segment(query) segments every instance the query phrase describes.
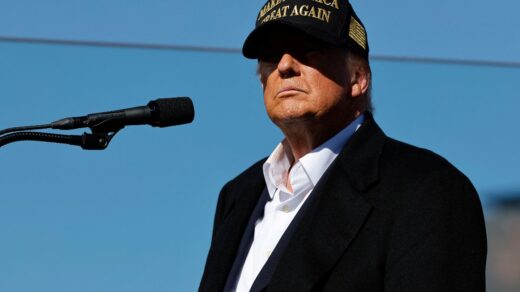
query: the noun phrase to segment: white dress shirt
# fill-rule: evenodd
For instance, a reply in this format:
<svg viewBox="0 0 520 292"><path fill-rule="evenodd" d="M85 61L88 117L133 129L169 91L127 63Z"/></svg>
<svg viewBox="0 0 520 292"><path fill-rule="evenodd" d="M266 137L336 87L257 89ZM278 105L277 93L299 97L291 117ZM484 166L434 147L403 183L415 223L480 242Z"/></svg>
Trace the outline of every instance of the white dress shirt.
<svg viewBox="0 0 520 292"><path fill-rule="evenodd" d="M289 225L324 173L335 159L347 141L360 126L365 119L362 114L350 124L323 144L301 158L293 164L294 158L287 141L283 140L275 149L263 165L263 172L270 199L265 205L264 216L256 222L253 241L241 271L235 291L242 292L249 291L254 281ZM292 187L292 192L287 189L286 184L288 178Z"/></svg>

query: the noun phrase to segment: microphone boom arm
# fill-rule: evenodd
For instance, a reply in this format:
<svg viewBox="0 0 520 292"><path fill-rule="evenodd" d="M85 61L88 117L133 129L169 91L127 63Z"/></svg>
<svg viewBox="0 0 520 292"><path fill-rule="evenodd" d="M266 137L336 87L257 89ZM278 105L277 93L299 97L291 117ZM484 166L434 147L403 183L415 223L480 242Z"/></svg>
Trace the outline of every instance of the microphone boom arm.
<svg viewBox="0 0 520 292"><path fill-rule="evenodd" d="M85 150L103 150L107 148L112 139L122 127L109 132L93 131L92 134L88 133L83 133L83 135L65 135L49 133L33 132L18 132L5 135L0 137L0 147L1 147L7 144L19 141L38 141L72 145L79 146Z"/></svg>

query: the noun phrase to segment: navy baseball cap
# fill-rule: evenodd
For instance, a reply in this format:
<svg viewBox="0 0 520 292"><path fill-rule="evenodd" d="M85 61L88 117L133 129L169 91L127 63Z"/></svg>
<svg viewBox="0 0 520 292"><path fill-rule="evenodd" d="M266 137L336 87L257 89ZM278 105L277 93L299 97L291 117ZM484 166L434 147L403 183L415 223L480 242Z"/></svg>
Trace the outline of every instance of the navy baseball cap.
<svg viewBox="0 0 520 292"><path fill-rule="evenodd" d="M244 57L252 59L257 59L264 42L269 39L270 34L276 31L282 27L285 27L297 30L317 39L338 47L345 47L368 60L369 49L365 27L357 16L348 0L268 0L260 10L257 17L255 28L245 40L242 50Z"/></svg>

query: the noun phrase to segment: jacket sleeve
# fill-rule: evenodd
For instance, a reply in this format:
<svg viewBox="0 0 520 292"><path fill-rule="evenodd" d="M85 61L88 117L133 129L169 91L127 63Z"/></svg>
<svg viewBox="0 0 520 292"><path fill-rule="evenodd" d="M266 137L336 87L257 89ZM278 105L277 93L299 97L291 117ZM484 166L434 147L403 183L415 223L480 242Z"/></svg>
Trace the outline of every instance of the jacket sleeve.
<svg viewBox="0 0 520 292"><path fill-rule="evenodd" d="M487 249L485 226L481 204L476 191L471 183L464 175L457 171L445 170L435 172L420 181L407 197L407 202L394 222L390 239L385 274L385 291L420 291L425 292L432 291L470 291L474 292L485 291L485 269Z"/></svg>

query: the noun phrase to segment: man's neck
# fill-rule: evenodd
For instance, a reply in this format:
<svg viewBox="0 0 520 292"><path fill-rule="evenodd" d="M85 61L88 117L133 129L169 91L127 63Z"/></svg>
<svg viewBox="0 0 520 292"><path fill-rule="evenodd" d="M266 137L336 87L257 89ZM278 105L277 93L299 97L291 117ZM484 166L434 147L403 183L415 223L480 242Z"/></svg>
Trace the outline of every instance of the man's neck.
<svg viewBox="0 0 520 292"><path fill-rule="evenodd" d="M356 115L346 119L342 122L331 123L323 122L325 123L307 122L304 121L283 123L277 124L284 134L291 149L294 161L298 161L302 157L309 153L335 135L357 118L362 113L356 113Z"/></svg>

